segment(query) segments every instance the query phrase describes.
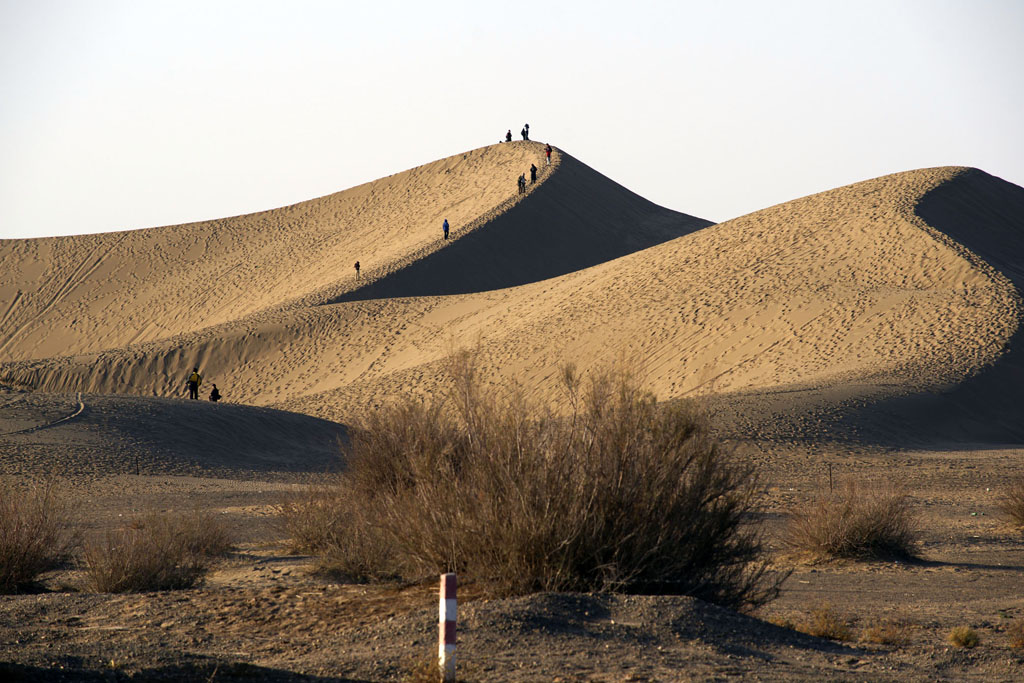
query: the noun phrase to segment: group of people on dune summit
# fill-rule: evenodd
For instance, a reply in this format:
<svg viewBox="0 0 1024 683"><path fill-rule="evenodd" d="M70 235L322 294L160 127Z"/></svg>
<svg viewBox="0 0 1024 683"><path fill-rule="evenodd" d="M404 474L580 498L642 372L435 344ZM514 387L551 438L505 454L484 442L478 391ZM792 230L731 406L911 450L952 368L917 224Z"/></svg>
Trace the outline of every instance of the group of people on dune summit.
<svg viewBox="0 0 1024 683"><path fill-rule="evenodd" d="M202 377L198 371L198 367L194 367L192 372L187 379L186 383L189 393L189 398L193 400L198 399L199 388L202 383ZM221 400L221 395L216 385L217 384L213 384L209 399L212 403Z"/></svg>
<svg viewBox="0 0 1024 683"><path fill-rule="evenodd" d="M530 124L526 123L521 131L521 136L524 141L529 141L529 125ZM505 138L505 142L512 142L512 136L511 129L509 129L506 134Z"/></svg>

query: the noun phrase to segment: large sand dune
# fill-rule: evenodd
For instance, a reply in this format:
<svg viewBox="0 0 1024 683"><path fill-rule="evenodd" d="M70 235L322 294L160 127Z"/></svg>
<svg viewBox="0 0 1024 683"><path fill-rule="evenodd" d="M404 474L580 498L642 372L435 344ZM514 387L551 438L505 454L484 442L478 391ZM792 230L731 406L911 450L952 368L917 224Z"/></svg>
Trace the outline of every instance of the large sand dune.
<svg viewBox="0 0 1024 683"><path fill-rule="evenodd" d="M331 195L271 211L192 224L104 234L0 242L0 361L96 351L189 333L275 310L303 307L332 300L477 291L505 287L559 275L677 237L710 223L656 206L556 150L550 167L544 164L542 143L518 142L485 147L425 165ZM517 195L515 179L533 163L539 167L538 181L525 196ZM451 240L442 241L441 223L446 217L452 226ZM363 265L358 279L353 263Z"/></svg>
<svg viewBox="0 0 1024 683"><path fill-rule="evenodd" d="M1018 401L1019 363L1012 351L1019 324L1024 190L975 170L949 167L895 174L828 191L695 231L704 222L654 207L564 154L553 171L523 199L491 186L515 177L517 167L540 159L540 147L523 143L484 148L303 205L237 219L118 235L2 243L6 261L16 254L18 274L5 276L4 292L20 291L4 317L4 355L11 360L0 373L6 381L41 391L177 396L192 365L199 365L234 401L279 407L344 422L354 413L398 396L439 391L442 361L453 345L478 345L482 367L495 380L548 391L566 360L587 368L625 354L638 359L661 400L710 394L776 417L831 405L842 420L867 424L870 405L926 397L978 413L986 402ZM349 267L357 244L365 263L385 262L363 285L337 275ZM55 256L46 285L29 292L43 252L65 244L77 257ZM145 257L135 245L105 270L103 242L151 240ZM176 283L187 242L206 275ZM438 251L438 225L442 216L470 229ZM230 271L238 280L197 296L199 280ZM133 304L132 253L150 277ZM62 327L89 300L89 326ZM165 241L176 256L177 271L156 257ZM98 289L101 281L112 304L101 307L85 293ZM360 218L339 226L337 203ZM185 333L191 316L203 321L202 329ZM407 194L420 198L408 207L397 199ZM158 310L159 333L146 325ZM75 354L46 358L63 346ZM431 204L422 194L452 198Z"/></svg>

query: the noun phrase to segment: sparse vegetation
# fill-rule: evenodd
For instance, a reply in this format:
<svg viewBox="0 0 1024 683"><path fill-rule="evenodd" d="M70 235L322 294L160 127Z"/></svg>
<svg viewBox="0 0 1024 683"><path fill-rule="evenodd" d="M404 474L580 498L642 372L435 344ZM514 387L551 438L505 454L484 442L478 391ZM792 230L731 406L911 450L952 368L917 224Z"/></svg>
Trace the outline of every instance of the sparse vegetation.
<svg viewBox="0 0 1024 683"><path fill-rule="evenodd" d="M1024 476L1018 476L1010 482L999 503L999 510L1008 521L1017 528L1024 528Z"/></svg>
<svg viewBox="0 0 1024 683"><path fill-rule="evenodd" d="M861 642L898 647L905 645L909 640L909 627L905 620L894 618L884 618L869 624L862 632L860 638Z"/></svg>
<svg viewBox="0 0 1024 683"><path fill-rule="evenodd" d="M1007 629L1010 640L1010 647L1019 650L1024 650L1024 621L1017 621Z"/></svg>
<svg viewBox="0 0 1024 683"><path fill-rule="evenodd" d="M847 622L827 604L823 604L812 611L807 619L797 624L796 630L818 637L841 641L849 641L852 636L851 630Z"/></svg>
<svg viewBox="0 0 1024 683"><path fill-rule="evenodd" d="M850 481L833 493L822 495L792 514L787 530L786 541L790 547L822 557L835 558L913 557L916 546L917 524L905 492L890 484L860 485Z"/></svg>
<svg viewBox="0 0 1024 683"><path fill-rule="evenodd" d="M188 588L197 584L206 571L208 558L226 552L230 545L226 532L214 515L198 512L183 516L151 513L133 522L121 530L108 533L103 541L86 544L84 554L87 574L91 588L99 592L136 592Z"/></svg>
<svg viewBox="0 0 1024 683"><path fill-rule="evenodd" d="M55 568L65 561L79 541L72 529L70 507L52 485L36 484L22 490L6 484L0 484L0 593L13 592L32 584L40 574Z"/></svg>
<svg viewBox="0 0 1024 683"><path fill-rule="evenodd" d="M949 642L956 646L966 648L972 648L976 646L980 643L980 638L977 632L967 626L960 626L952 629L948 637Z"/></svg>
<svg viewBox="0 0 1024 683"><path fill-rule="evenodd" d="M501 594L548 590L608 590L688 594L733 607L761 605L776 594L780 580L766 572L759 535L748 518L754 503L753 471L712 439L706 425L685 402L663 407L639 387L634 375L621 369L597 373L584 382L570 366L563 370L570 414L560 416L525 399L521 393L485 390L469 353L460 353L450 359L454 387L448 399L422 403L410 400L375 411L352 428L346 473L335 487L311 489L309 497L284 507L305 549L324 553L327 564L356 577L395 576L413 580L445 571L462 571Z"/></svg>

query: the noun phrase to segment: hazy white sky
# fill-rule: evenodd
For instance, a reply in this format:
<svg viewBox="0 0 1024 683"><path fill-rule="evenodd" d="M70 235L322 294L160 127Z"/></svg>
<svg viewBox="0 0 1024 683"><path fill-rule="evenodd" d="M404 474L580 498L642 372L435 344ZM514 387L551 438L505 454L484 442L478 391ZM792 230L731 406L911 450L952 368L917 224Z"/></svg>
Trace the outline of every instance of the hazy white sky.
<svg viewBox="0 0 1024 683"><path fill-rule="evenodd" d="M0 237L26 237L151 227L263 210L327 194L493 142L529 121L533 139L550 142L634 191L664 206L719 221L850 182L924 166L969 164L1024 186L1024 3L1016 0L925 0L766 2L604 1L489 3L478 0L429 2L228 1L0 0Z"/></svg>

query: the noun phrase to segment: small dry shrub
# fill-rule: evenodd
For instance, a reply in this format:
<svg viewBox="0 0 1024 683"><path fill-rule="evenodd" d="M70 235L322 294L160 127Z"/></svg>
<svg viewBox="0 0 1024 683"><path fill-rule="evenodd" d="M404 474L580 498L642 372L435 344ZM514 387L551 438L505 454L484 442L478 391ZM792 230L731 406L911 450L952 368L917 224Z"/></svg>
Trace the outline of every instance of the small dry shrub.
<svg viewBox="0 0 1024 683"><path fill-rule="evenodd" d="M277 507L290 541L290 547L293 552L309 552L319 555L318 572L353 582L394 579L399 577L389 567L390 548L380 542L379 534L373 527L376 522L368 512L353 505L348 499L346 487L337 481L330 484L314 484Z"/></svg>
<svg viewBox="0 0 1024 683"><path fill-rule="evenodd" d="M150 513L132 522L120 530L108 533L103 542L87 543L83 551L90 588L99 592L136 592L181 589L195 586L206 572L208 558L226 552L230 547L228 536L219 520L213 514L197 512L189 515Z"/></svg>
<svg viewBox="0 0 1024 683"><path fill-rule="evenodd" d="M1008 521L1013 525L1019 528L1024 528L1024 476L1019 476L1011 481L1007 489L999 502L999 510Z"/></svg>
<svg viewBox="0 0 1024 683"><path fill-rule="evenodd" d="M827 604L823 604L812 611L806 620L797 623L797 630L813 636L839 641L849 641L852 636L850 628L847 622Z"/></svg>
<svg viewBox="0 0 1024 683"><path fill-rule="evenodd" d="M570 415L566 416L529 401L519 392L487 388L479 378L471 354L461 353L450 358L453 383L450 395L426 403L409 400L373 411L351 428L345 475L327 491L315 489L285 511L299 530L299 547L324 554L338 569L355 577L398 577L412 581L447 571L459 571L503 594L551 590L607 590L687 594L736 608L760 605L776 595L780 578L768 574L758 530L751 521L755 492L753 471L712 438L708 427L688 404L659 405L626 370L596 371L586 383L568 366L563 372Z"/></svg>
<svg viewBox="0 0 1024 683"><path fill-rule="evenodd" d="M71 527L72 518L70 505L52 484L35 484L23 490L7 484L0 484L0 593L9 593L30 585L43 573L57 567L68 558L78 542L78 537Z"/></svg>
<svg viewBox="0 0 1024 683"><path fill-rule="evenodd" d="M959 626L952 629L948 637L948 641L955 646L966 648L972 648L976 646L980 643L980 638L977 632L967 626Z"/></svg>
<svg viewBox="0 0 1024 683"><path fill-rule="evenodd" d="M1017 621L1007 629L1010 640L1010 647L1014 649L1024 650L1024 621Z"/></svg>
<svg viewBox="0 0 1024 683"><path fill-rule="evenodd" d="M812 553L820 557L866 558L871 557L912 557L916 548L917 522L905 492L892 484L878 484L868 487L850 481L833 493L823 495L794 512L790 517L785 540L791 548Z"/></svg>
<svg viewBox="0 0 1024 683"><path fill-rule="evenodd" d="M860 638L861 642L898 647L902 647L908 643L910 636L910 628L906 621L898 618L885 618L869 624L862 632Z"/></svg>

